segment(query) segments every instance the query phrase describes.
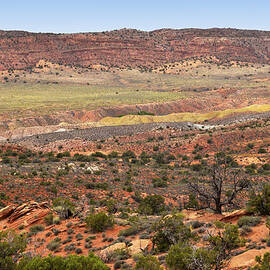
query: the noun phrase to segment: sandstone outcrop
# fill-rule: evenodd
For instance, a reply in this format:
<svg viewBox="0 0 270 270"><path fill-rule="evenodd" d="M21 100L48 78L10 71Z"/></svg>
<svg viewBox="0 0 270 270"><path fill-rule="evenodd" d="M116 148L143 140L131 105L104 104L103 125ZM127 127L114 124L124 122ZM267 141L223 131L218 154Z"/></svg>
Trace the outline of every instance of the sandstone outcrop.
<svg viewBox="0 0 270 270"><path fill-rule="evenodd" d="M48 207L46 202L40 203L35 202L31 202L22 204L23 205L18 206L10 205L0 210L0 229L7 227L10 229L17 229L20 225L24 225L24 227L26 227L32 224L34 224L43 220L43 218L51 211Z"/></svg>
<svg viewBox="0 0 270 270"><path fill-rule="evenodd" d="M264 31L212 28L214 29L184 29L180 30L168 29L162 29L149 32L140 31L132 29L125 29L96 33L61 34L41 33L32 33L21 31L0 31L0 70L33 68L41 59L58 64L71 65L95 68L96 65L101 65L105 67L121 66L128 67L144 67L148 68L193 57L208 57L213 56L223 61L231 60L240 61L266 63L269 61L270 53L270 31Z"/></svg>

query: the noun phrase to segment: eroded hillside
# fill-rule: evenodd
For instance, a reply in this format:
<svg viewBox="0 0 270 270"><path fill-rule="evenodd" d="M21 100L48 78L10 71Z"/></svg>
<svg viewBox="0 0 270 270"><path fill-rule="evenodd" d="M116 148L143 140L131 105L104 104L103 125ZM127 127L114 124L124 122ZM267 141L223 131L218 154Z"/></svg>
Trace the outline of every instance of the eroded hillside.
<svg viewBox="0 0 270 270"><path fill-rule="evenodd" d="M108 32L96 33L64 34L47 34L12 31L0 31L0 48L1 52L0 61L0 70L13 69L20 69L31 68L41 59L45 59L52 62L67 65L76 65L84 67L100 64L111 67L116 66L150 69L156 66L167 63L180 61L186 58L197 57L203 56L204 57L212 56L218 58L222 62L233 61L241 61L257 63L268 63L270 55L270 32L264 31L257 31L230 29L214 29L205 30L197 29L185 29L181 30L163 29L149 32L145 32L131 29L125 29Z"/></svg>

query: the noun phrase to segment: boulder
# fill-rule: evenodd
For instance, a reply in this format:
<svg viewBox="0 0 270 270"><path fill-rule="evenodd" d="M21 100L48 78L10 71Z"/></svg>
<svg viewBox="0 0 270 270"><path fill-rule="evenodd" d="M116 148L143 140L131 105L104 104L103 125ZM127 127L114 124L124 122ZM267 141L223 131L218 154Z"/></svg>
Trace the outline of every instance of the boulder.
<svg viewBox="0 0 270 270"><path fill-rule="evenodd" d="M130 254L133 255L144 252L146 250L150 247L151 241L148 239L136 239L138 240L134 240L130 243L132 244L129 248Z"/></svg>
<svg viewBox="0 0 270 270"><path fill-rule="evenodd" d="M6 206L7 207L1 209L0 212L0 220L4 219L11 215L14 211L15 208L17 208L13 205L10 205Z"/></svg>
<svg viewBox="0 0 270 270"><path fill-rule="evenodd" d="M114 244L102 250L99 255L100 255L101 259L104 259L102 260L107 261L110 256L112 255L115 250L120 249L126 248L126 244L124 243L118 243Z"/></svg>
<svg viewBox="0 0 270 270"><path fill-rule="evenodd" d="M264 253L269 252L269 250L261 249L263 250L259 250L251 249L253 250L249 250L237 256L234 256L231 260L229 264L228 269L247 269L247 268L255 265L256 263L255 259L257 255L258 256L263 256Z"/></svg>

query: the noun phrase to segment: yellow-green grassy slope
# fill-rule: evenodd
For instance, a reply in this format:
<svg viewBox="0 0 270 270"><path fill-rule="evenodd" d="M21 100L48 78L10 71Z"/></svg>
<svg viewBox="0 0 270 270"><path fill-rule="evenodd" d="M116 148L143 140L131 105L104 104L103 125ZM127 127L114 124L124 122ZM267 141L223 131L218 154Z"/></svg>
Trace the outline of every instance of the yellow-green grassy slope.
<svg viewBox="0 0 270 270"><path fill-rule="evenodd" d="M250 106L236 109L229 109L221 111L216 111L205 113L193 113L189 112L181 113L174 113L166 115L159 116L143 115L128 115L120 117L106 117L100 120L101 125L128 125L144 123L161 122L184 122L182 121L199 122L214 119L221 119L227 116L231 115L235 113L256 112L265 112L270 111L270 105L265 104L259 105L254 104Z"/></svg>

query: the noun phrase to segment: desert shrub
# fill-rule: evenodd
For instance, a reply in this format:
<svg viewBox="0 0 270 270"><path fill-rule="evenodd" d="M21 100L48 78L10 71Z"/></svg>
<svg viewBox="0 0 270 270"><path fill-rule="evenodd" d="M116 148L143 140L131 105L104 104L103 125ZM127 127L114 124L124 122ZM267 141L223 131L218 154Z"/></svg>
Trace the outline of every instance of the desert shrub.
<svg viewBox="0 0 270 270"><path fill-rule="evenodd" d="M168 186L167 182L160 178L154 178L152 179L153 187L156 188L158 187L163 188Z"/></svg>
<svg viewBox="0 0 270 270"><path fill-rule="evenodd" d="M136 225L134 225L126 229L120 230L119 234L117 235L119 236L123 236L127 237L128 236L135 235L140 231L138 226Z"/></svg>
<svg viewBox="0 0 270 270"><path fill-rule="evenodd" d="M116 261L114 264L114 269L116 270L117 269L121 269L122 265L123 265L123 261Z"/></svg>
<svg viewBox="0 0 270 270"><path fill-rule="evenodd" d="M71 228L70 227L67 231L67 232L69 235L74 233L74 230Z"/></svg>
<svg viewBox="0 0 270 270"><path fill-rule="evenodd" d="M74 243L73 243L69 245L67 245L64 247L64 251L69 252L70 251L74 251L76 248Z"/></svg>
<svg viewBox="0 0 270 270"><path fill-rule="evenodd" d="M186 209L192 208L197 209L199 208L199 204L194 193L191 193L189 196L189 200L185 206Z"/></svg>
<svg viewBox="0 0 270 270"><path fill-rule="evenodd" d="M250 226L250 227L258 225L261 221L261 218L260 217L244 216L242 217L240 217L237 223L238 226L241 227L246 226Z"/></svg>
<svg viewBox="0 0 270 270"><path fill-rule="evenodd" d="M83 239L83 238L82 234L79 233L75 236L77 241L79 241Z"/></svg>
<svg viewBox="0 0 270 270"><path fill-rule="evenodd" d="M145 256L139 256L138 258L134 269L137 270L162 270L163 268L161 267L159 262L157 258L153 256L149 255Z"/></svg>
<svg viewBox="0 0 270 270"><path fill-rule="evenodd" d="M252 149L254 148L254 144L252 143L248 143L247 146L247 148Z"/></svg>
<svg viewBox="0 0 270 270"><path fill-rule="evenodd" d="M47 249L49 249L51 251L55 251L60 247L61 243L60 240L59 242L57 238L56 240L52 240L51 242L47 244Z"/></svg>
<svg viewBox="0 0 270 270"><path fill-rule="evenodd" d="M132 186L130 185L126 187L126 191L128 192L132 192L133 190Z"/></svg>
<svg viewBox="0 0 270 270"><path fill-rule="evenodd" d="M267 163L262 165L262 169L268 171L270 170L270 163Z"/></svg>
<svg viewBox="0 0 270 270"><path fill-rule="evenodd" d="M108 183L102 183L98 182L100 183L96 183L88 182L90 183L86 183L85 186L87 189L98 189L107 190L108 188Z"/></svg>
<svg viewBox="0 0 270 270"><path fill-rule="evenodd" d="M117 249L113 251L109 256L108 254L107 261L107 262L118 261L123 260L121 261L128 259L130 257L129 250L126 248L120 248L122 249Z"/></svg>
<svg viewBox="0 0 270 270"><path fill-rule="evenodd" d="M243 225L241 228L240 233L241 236L245 236L249 234L251 231L252 233L252 231L251 227L247 225Z"/></svg>
<svg viewBox="0 0 270 270"><path fill-rule="evenodd" d="M242 240L239 236L239 232L238 227L237 225L226 224L225 226L225 230L222 233L215 236L211 236L209 241L214 247L218 247L222 245L222 244L226 245L226 249L231 250L232 250L239 247L243 244Z"/></svg>
<svg viewBox="0 0 270 270"><path fill-rule="evenodd" d="M11 270L15 269L15 263L18 258L23 251L25 250L26 246L26 239L22 236L16 234L15 232L11 231L0 231L0 269Z"/></svg>
<svg viewBox="0 0 270 270"><path fill-rule="evenodd" d="M0 201L0 209L6 207L6 204L4 202Z"/></svg>
<svg viewBox="0 0 270 270"><path fill-rule="evenodd" d="M67 228L69 228L74 224L72 222L68 222L66 225Z"/></svg>
<svg viewBox="0 0 270 270"><path fill-rule="evenodd" d="M192 164L191 166L191 168L193 171L197 171L197 172L202 170L202 164L198 164L200 163L196 164Z"/></svg>
<svg viewBox="0 0 270 270"><path fill-rule="evenodd" d="M171 216L166 216L164 217L154 225L154 229L155 233L153 236L152 240L153 242L153 246L159 251L165 251L169 249L170 245L176 244L180 241L185 241L194 237L194 235L191 231L190 228L183 224L183 216L179 214L176 214Z"/></svg>
<svg viewBox="0 0 270 270"><path fill-rule="evenodd" d="M51 232L47 232L45 236L48 237L49 237L53 234Z"/></svg>
<svg viewBox="0 0 270 270"><path fill-rule="evenodd" d="M72 158L72 160L76 161L85 162L90 162L94 160L95 159L91 156L89 156L81 154L76 153Z"/></svg>
<svg viewBox="0 0 270 270"><path fill-rule="evenodd" d="M23 230L25 227L26 226L22 224L20 225L19 225L18 229L21 230Z"/></svg>
<svg viewBox="0 0 270 270"><path fill-rule="evenodd" d="M45 216L44 220L47 226L54 224L53 223L53 214L52 213L48 214L47 216Z"/></svg>
<svg viewBox="0 0 270 270"><path fill-rule="evenodd" d="M127 151L122 154L122 158L125 159L137 158L136 157L136 156L134 152L130 150Z"/></svg>
<svg viewBox="0 0 270 270"><path fill-rule="evenodd" d="M100 158L107 159L107 155L106 155L99 151L96 152L91 154L93 155L90 156ZM101 149L100 147L99 149Z"/></svg>
<svg viewBox="0 0 270 270"><path fill-rule="evenodd" d="M85 244L85 248L88 249L92 248L92 242L86 242Z"/></svg>
<svg viewBox="0 0 270 270"><path fill-rule="evenodd" d="M270 215L270 184L265 184L262 190L262 191L256 194L255 193L251 194L251 196L248 202L247 206L247 210L251 213L256 213L262 215Z"/></svg>
<svg viewBox="0 0 270 270"><path fill-rule="evenodd" d="M165 201L163 197L159 195L148 195L140 202L138 210L141 214L150 215L161 214L164 210L165 212Z"/></svg>
<svg viewBox="0 0 270 270"><path fill-rule="evenodd" d="M82 253L82 249L80 248L76 248L75 252L77 253L75 254L81 254Z"/></svg>
<svg viewBox="0 0 270 270"><path fill-rule="evenodd" d="M3 192L1 192L0 195L0 199L3 200L8 200L9 198L10 197Z"/></svg>
<svg viewBox="0 0 270 270"><path fill-rule="evenodd" d="M166 158L165 154L163 153L157 153L155 156L154 154L152 158L156 161L157 165L161 165L169 163L169 162Z"/></svg>
<svg viewBox="0 0 270 270"><path fill-rule="evenodd" d="M117 211L117 202L115 200L111 199L110 199L106 201L105 204L107 208L108 212L112 214L112 213L116 213Z"/></svg>
<svg viewBox="0 0 270 270"><path fill-rule="evenodd" d="M216 253L216 269L222 269L223 264L224 266L224 261L230 256L233 250L243 245L244 243L243 239L240 238L240 233L237 225L226 224L223 231L214 236L210 236L208 239L211 250L215 251Z"/></svg>
<svg viewBox="0 0 270 270"><path fill-rule="evenodd" d="M34 270L38 269L47 270L55 269L60 270L83 270L87 269L92 270L109 270L109 268L102 262L100 258L91 253L87 256L70 255L66 257L55 256L41 257L38 256L31 259L26 258L21 261L18 266L18 270Z"/></svg>
<svg viewBox="0 0 270 270"><path fill-rule="evenodd" d="M84 240L87 242L92 242L90 241L96 239L96 236L89 236Z"/></svg>
<svg viewBox="0 0 270 270"><path fill-rule="evenodd" d="M35 234L39 232L46 230L45 229L43 225L41 225L37 224L39 225L35 225L31 227L30 228L30 232Z"/></svg>
<svg viewBox="0 0 270 270"><path fill-rule="evenodd" d="M56 228L52 228L52 231L56 237L60 232L60 230Z"/></svg>
<svg viewBox="0 0 270 270"><path fill-rule="evenodd" d="M60 218L58 216L54 216L53 219L53 224L55 224L59 225L61 222Z"/></svg>
<svg viewBox="0 0 270 270"><path fill-rule="evenodd" d="M202 234L203 233L206 231L206 228L202 227L198 229L198 233Z"/></svg>
<svg viewBox="0 0 270 270"><path fill-rule="evenodd" d="M216 253L215 251L207 248L196 248L192 247L186 243L181 243L181 242L177 244L172 246L171 247L166 258L166 262L169 268L173 270L195 270L199 269L202 270L206 270L213 269L214 264L215 266Z"/></svg>
<svg viewBox="0 0 270 270"><path fill-rule="evenodd" d="M267 247L270 247L270 238L268 238L267 237L266 242Z"/></svg>
<svg viewBox="0 0 270 270"><path fill-rule="evenodd" d="M5 164L10 164L11 163L11 159L5 156L2 158L2 163Z"/></svg>
<svg viewBox="0 0 270 270"><path fill-rule="evenodd" d="M201 227L204 226L204 223L197 220L195 220L190 223L193 229L196 229Z"/></svg>
<svg viewBox="0 0 270 270"><path fill-rule="evenodd" d="M266 227L267 227L269 231L269 236L270 234L270 216L268 216L266 220Z"/></svg>
<svg viewBox="0 0 270 270"><path fill-rule="evenodd" d="M140 235L139 238L140 239L150 239L151 237L149 234L145 233L144 233Z"/></svg>
<svg viewBox="0 0 270 270"><path fill-rule="evenodd" d="M118 152L114 151L113 151L107 156L110 158L117 158L118 156Z"/></svg>
<svg viewBox="0 0 270 270"><path fill-rule="evenodd" d="M58 198L53 201L53 205L55 209L58 213L60 217L64 218L68 218L72 216L74 214L75 208L74 204L68 199L60 198Z"/></svg>
<svg viewBox="0 0 270 270"><path fill-rule="evenodd" d="M265 148L261 147L260 148L258 151L258 153L267 153L267 150Z"/></svg>
<svg viewBox="0 0 270 270"><path fill-rule="evenodd" d="M114 222L113 217L108 215L105 212L101 212L96 214L90 214L87 218L86 216L86 221L87 227L88 227L94 232L102 232L108 228L113 226Z"/></svg>
<svg viewBox="0 0 270 270"><path fill-rule="evenodd" d="M270 253L268 252L267 252L262 256L264 257L258 256L257 255L255 259L257 263L257 265L256 265L250 269L253 270L269 270L270 268Z"/></svg>
<svg viewBox="0 0 270 270"><path fill-rule="evenodd" d="M213 222L216 227L216 228L221 229L225 228L225 224L226 225L224 222L218 220Z"/></svg>
<svg viewBox="0 0 270 270"><path fill-rule="evenodd" d="M64 244L66 244L72 241L72 237L68 236L69 237L62 242Z"/></svg>

